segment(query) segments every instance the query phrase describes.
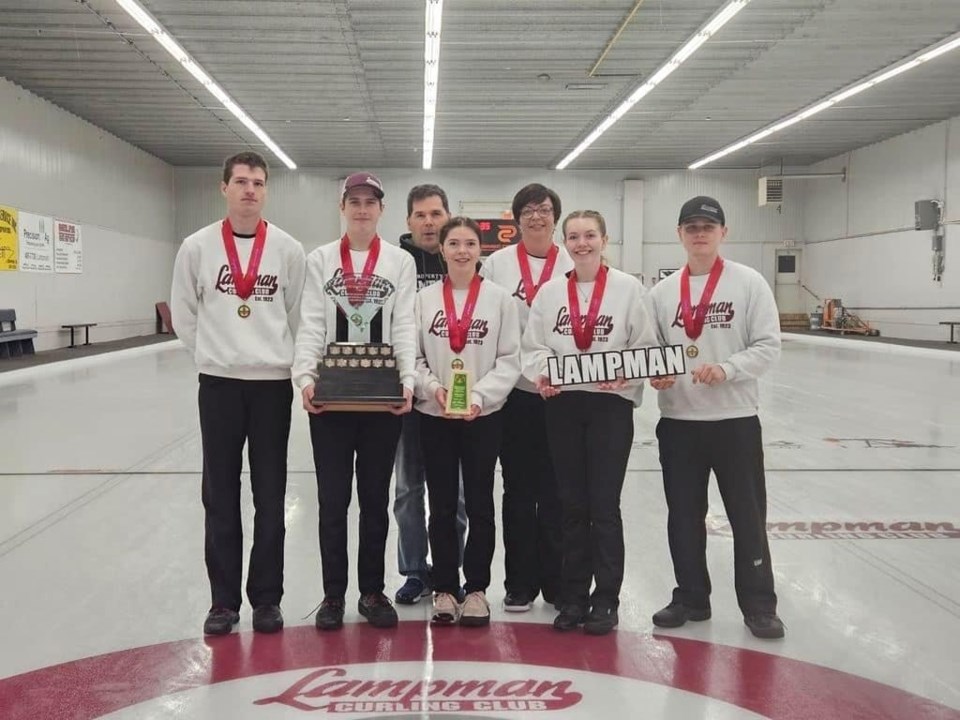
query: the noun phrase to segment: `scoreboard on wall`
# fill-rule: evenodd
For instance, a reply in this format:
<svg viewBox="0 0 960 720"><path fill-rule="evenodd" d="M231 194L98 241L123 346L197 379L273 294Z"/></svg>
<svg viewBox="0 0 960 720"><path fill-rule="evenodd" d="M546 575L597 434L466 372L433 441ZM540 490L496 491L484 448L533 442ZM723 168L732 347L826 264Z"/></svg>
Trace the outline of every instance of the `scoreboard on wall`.
<svg viewBox="0 0 960 720"><path fill-rule="evenodd" d="M499 249L517 243L520 236L518 223L512 219L480 219L476 220L481 230L481 256L487 256Z"/></svg>

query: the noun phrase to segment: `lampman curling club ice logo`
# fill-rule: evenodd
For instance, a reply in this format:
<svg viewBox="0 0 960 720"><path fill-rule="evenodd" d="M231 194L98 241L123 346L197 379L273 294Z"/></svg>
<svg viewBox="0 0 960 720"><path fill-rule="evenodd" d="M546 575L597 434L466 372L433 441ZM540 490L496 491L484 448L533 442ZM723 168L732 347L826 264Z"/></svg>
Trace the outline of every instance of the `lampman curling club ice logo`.
<svg viewBox="0 0 960 720"><path fill-rule="evenodd" d="M615 635L599 638L556 634L548 625L533 623L492 623L487 633L436 632L425 622L404 621L388 637L357 623L347 623L340 634L319 641L312 626L295 626L265 637L247 631L220 638L189 639L117 651L0 678L0 707L5 720L32 720L64 716L84 720L108 716L116 720L136 720L168 716L229 718L233 720L332 716L346 720L401 718L408 720L521 720L527 718L586 720L610 717L653 717L667 707L674 717L791 720L802 707L804 717L891 720L936 716L940 720L960 720L960 712L926 697L834 669L775 654L680 637L619 629ZM767 690L758 694L755 683L744 683L744 669Z"/></svg>
<svg viewBox="0 0 960 720"><path fill-rule="evenodd" d="M256 705L280 704L307 712L323 710L329 713L376 713L391 714L401 712L500 712L521 713L562 710L581 702L582 694L574 690L572 680L551 681L543 678L511 679L488 679L451 675L430 679L364 678L347 668L335 666L311 671L279 695L255 700Z"/></svg>
<svg viewBox="0 0 960 720"><path fill-rule="evenodd" d="M960 539L960 529L950 522L911 521L886 522L857 520L859 521L772 521L767 523L767 532L770 539L783 540L814 540L818 539L835 540L920 539ZM719 517L708 518L707 525L709 534L725 537L732 537L732 529L726 519Z"/></svg>

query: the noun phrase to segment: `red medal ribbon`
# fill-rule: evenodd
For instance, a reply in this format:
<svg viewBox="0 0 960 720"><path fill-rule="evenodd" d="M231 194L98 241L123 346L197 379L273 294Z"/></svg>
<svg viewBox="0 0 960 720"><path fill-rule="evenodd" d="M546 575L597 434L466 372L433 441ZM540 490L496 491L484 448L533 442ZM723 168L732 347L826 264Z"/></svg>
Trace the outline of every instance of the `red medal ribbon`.
<svg viewBox="0 0 960 720"><path fill-rule="evenodd" d="M708 279L696 308L691 305L689 270L689 264L682 269L680 278L681 312L685 333L690 339L695 340L701 335L708 308L723 269L723 260L718 255L710 271Z"/></svg>
<svg viewBox="0 0 960 720"><path fill-rule="evenodd" d="M551 278L554 266L558 256L558 246L552 245L546 257L544 266L542 270L537 284L533 285L532 275L528 255L522 244L517 247L517 256L527 305L530 306L538 290L545 282Z"/></svg>
<svg viewBox="0 0 960 720"><path fill-rule="evenodd" d="M340 253L341 265L347 292L348 302L355 307L362 305L373 279L374 272L380 253L380 239L378 235L374 236L369 248L369 253L359 278L355 275L351 256L348 236L344 235L340 242Z"/></svg>
<svg viewBox="0 0 960 720"><path fill-rule="evenodd" d="M265 243L267 226L264 220L260 219L256 228L254 241L249 259L246 273L242 273L232 225L227 217L222 224L222 238L236 293L243 300L247 300L252 293L257 280L259 267Z"/></svg>
<svg viewBox="0 0 960 720"><path fill-rule="evenodd" d="M452 285L448 275L444 279L442 288L448 335L451 350L455 353L460 353L465 347L471 322L478 297L482 279L479 275L474 275L471 281L461 317L457 318Z"/></svg>
<svg viewBox="0 0 960 720"><path fill-rule="evenodd" d="M575 270L571 272L568 278L568 300L571 325L576 345L579 350L586 351L591 347L600 307L606 285L608 269L605 265L601 265L597 274L586 317L581 315L577 289L577 279Z"/></svg>

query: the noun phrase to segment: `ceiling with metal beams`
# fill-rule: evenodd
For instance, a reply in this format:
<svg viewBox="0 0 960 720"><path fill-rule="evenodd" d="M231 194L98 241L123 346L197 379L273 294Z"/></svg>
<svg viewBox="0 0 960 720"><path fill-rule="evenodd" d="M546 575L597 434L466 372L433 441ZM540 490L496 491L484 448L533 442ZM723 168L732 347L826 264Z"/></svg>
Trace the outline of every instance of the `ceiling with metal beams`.
<svg viewBox="0 0 960 720"><path fill-rule="evenodd" d="M420 167L423 117L424 0L140 0L146 8L300 167ZM444 4L439 93L433 167L552 167L724 4L722 0L644 0L591 76L590 72L637 0L446 0ZM960 31L960 0L755 0L573 163L571 169L679 168L896 61ZM173 165L215 165L240 146L260 149L260 143L112 0L0 0L0 75ZM960 53L959 49L863 93L785 131L720 160L713 167L756 167L762 164L804 165L960 114Z"/></svg>

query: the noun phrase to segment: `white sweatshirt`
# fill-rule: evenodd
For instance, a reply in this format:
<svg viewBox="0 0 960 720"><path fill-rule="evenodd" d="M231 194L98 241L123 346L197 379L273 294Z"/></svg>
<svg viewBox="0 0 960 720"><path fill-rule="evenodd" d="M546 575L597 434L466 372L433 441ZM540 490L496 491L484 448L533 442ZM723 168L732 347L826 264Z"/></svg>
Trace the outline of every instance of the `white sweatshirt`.
<svg viewBox="0 0 960 720"><path fill-rule="evenodd" d="M194 357L198 370L204 374L246 380L270 380L290 378L301 291L304 283L305 257L301 244L275 225L267 223L267 233L253 294L245 301L237 296L221 234L222 221L217 221L184 239L177 255L171 290L171 316L175 332ZM234 236L241 268L245 272L255 238ZM237 312L244 303L250 308L250 315L244 319Z"/></svg>
<svg viewBox="0 0 960 720"><path fill-rule="evenodd" d="M306 261L306 280L302 297L300 322L293 365L293 381L301 389L316 382L318 363L325 353L327 344L333 342L371 342L370 322L363 329L348 321L349 335L337 336L338 303L354 312L347 302L347 290L342 278L339 240L319 247L309 254ZM416 336L414 308L417 279L414 258L407 252L381 239L380 252L367 298L367 312L371 312L370 321L379 317L382 329L381 341L392 345L402 385L413 392L415 384ZM370 251L350 251L354 273L361 273Z"/></svg>
<svg viewBox="0 0 960 720"><path fill-rule="evenodd" d="M605 291L600 306L592 344L586 353L591 353L657 346L655 329L647 310L646 291L639 279L609 267ZM523 336L521 358L523 374L532 384L540 376L547 376L547 358L584 353L575 344L568 305L568 277L560 276L548 282L539 290L531 307L529 319ZM643 380L636 380L629 383L616 393L639 406L642 400ZM595 283L577 283L581 314L586 315ZM599 389L598 383L568 386L561 391L614 392Z"/></svg>
<svg viewBox="0 0 960 720"><path fill-rule="evenodd" d="M781 346L778 310L770 288L760 273L742 264L726 260L710 304L702 333L696 341L687 337L680 312L680 270L655 284L649 295L657 325L658 335L663 344L697 345L699 353L695 359L687 358L687 374L678 377L674 386L657 394L662 416L675 419L708 421L753 416L758 413L759 397L758 378L778 360ZM720 364L726 374L726 380L718 385L693 384L690 372L702 364ZM690 276L691 305L697 305L709 275Z"/></svg>
<svg viewBox="0 0 960 720"><path fill-rule="evenodd" d="M455 357L462 358L464 369L470 371L472 384L471 403L481 407L481 415L489 415L502 407L520 375L520 332L516 306L506 291L489 280L484 280L481 284L464 351L456 355L450 348L443 294L443 282L438 282L424 288L417 294L416 311L418 330L417 384L416 388L417 410L430 415L440 416L443 410L434 396L440 386L449 390L452 371L451 363ZM453 290L454 304L459 317L462 313L468 290Z"/></svg>
<svg viewBox="0 0 960 720"><path fill-rule="evenodd" d="M480 274L505 289L514 300L518 312L521 336L525 330L530 312L522 279L517 253L523 251L522 242L497 250L484 261ZM573 262L565 248L558 245L559 252L550 278L562 277L573 268ZM537 284L547 259L527 254L533 283ZM517 382L517 389L537 393L536 387L522 374Z"/></svg>

